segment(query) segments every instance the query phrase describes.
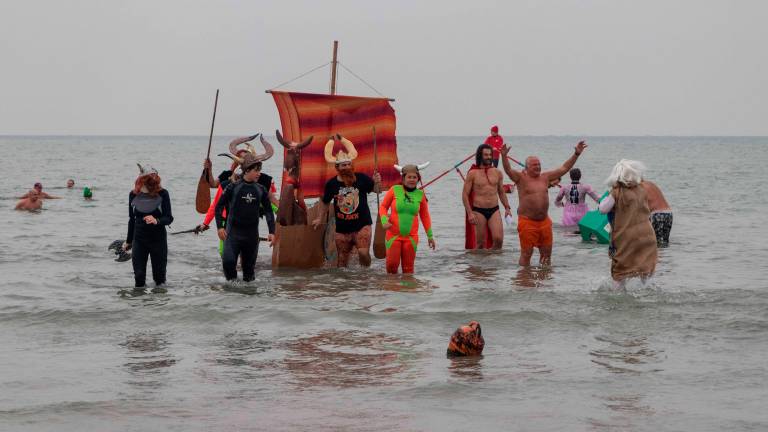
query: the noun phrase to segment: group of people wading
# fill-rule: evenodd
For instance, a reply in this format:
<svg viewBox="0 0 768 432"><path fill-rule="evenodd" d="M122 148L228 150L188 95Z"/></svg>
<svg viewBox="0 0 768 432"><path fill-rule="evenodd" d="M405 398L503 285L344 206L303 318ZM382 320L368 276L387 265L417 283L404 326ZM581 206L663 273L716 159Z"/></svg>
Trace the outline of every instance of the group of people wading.
<svg viewBox="0 0 768 432"><path fill-rule="evenodd" d="M572 182L558 193L556 204L568 197L563 222L571 226L587 212L585 196L597 197L589 186L580 184L581 171L572 168L588 146L583 140L575 146L573 154L559 167L544 172L538 157L528 156L522 170L513 169L508 156L510 150L495 128L490 138L476 149L475 162L465 178L462 199L468 223L475 228L476 248L502 249L503 229L500 201L507 220L512 219L512 210L506 195L503 173L496 167L500 158L504 172L514 183L518 196L517 223L520 245L519 266L529 266L535 249L539 251L540 265L550 265L553 241L552 222L548 215L549 203L548 189L558 183L563 174L570 173ZM236 279L238 260L242 267L243 281L252 281L255 276L255 264L260 240L274 241L276 212L279 204L271 177L262 172L262 164L274 154L272 146L261 136L265 152L259 154L250 143L257 135L236 139L230 145L230 154L221 154L232 159L232 165L209 183L218 190L203 222L195 228L196 234L206 230L215 218L224 275L228 281ZM612 225L610 252L612 278L619 283L630 277L646 278L654 274L658 245L668 243L672 219L671 210L657 186L643 179L644 166L640 162L623 160L615 166L609 179L610 193L599 205L600 211L608 214ZM306 222L316 229L323 223L332 201L335 220L335 240L338 267L346 267L355 249L361 266L369 266L373 221L368 203L368 193L381 193L381 176L375 171L372 176L355 171L353 162L357 155L354 144L341 135L330 136L325 148L325 160L335 166L336 175L326 182L320 201L320 216ZM136 289L145 288L147 258L151 258L153 277L161 292L166 279L167 241L165 227L173 221L169 193L162 188L159 174L152 168L139 166L140 173L129 196L129 227L123 250L133 249L132 258ZM393 186L386 192L377 211L385 231L387 273L413 273L419 237L419 224L423 225L429 247L435 249L427 195L418 187L425 164L394 165L401 175L401 183ZM265 219L268 231L267 238L259 238L259 221ZM306 211L302 196L297 195L296 205ZM345 147L334 155L333 146L338 141ZM203 162L210 173L211 161Z"/></svg>

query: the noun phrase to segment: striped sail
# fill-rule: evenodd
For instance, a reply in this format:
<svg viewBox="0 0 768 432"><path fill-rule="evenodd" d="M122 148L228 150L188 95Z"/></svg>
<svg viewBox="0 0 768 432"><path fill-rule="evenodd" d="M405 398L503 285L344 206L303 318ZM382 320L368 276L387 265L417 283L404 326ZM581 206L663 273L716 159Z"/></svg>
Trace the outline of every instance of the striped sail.
<svg viewBox="0 0 768 432"><path fill-rule="evenodd" d="M376 98L287 92L271 91L279 113L283 135L288 141L300 142L310 136L314 136L313 142L302 151L301 162L300 184L305 197L321 197L326 181L336 175L335 167L324 160L324 146L329 136L338 133L352 141L359 155L353 162L355 170L373 176L374 167L373 126L376 131L378 170L382 177L382 187L384 191L392 185L400 182L400 176L393 166L398 163L395 132L396 126L396 119L394 110L386 98ZM334 154L343 147L337 141Z"/></svg>

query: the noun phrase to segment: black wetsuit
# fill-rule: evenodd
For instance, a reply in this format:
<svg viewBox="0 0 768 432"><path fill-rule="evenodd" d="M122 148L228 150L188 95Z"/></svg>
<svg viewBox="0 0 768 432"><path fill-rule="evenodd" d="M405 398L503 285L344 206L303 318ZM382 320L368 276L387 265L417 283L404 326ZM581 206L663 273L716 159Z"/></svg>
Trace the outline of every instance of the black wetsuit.
<svg viewBox="0 0 768 432"><path fill-rule="evenodd" d="M167 236L165 226L170 225L173 220L170 198L168 192L163 189L154 197L142 192L136 195L132 190L129 195L129 217L128 232L126 242L132 244L132 261L136 288L145 286L147 259L151 258L153 280L158 285L164 284L166 280L167 248ZM157 221L157 225L147 224L144 220L144 216L152 215Z"/></svg>
<svg viewBox="0 0 768 432"><path fill-rule="evenodd" d="M259 219L262 215L266 218L269 233L274 234L275 227L274 216L269 199L268 191L258 182L241 181L227 185L219 200L215 210L217 229L226 228L227 236L223 246L222 261L224 273L227 280L233 280L237 278L236 267L238 256L242 255L243 281L252 281L255 276L255 266L258 250L259 235L258 230ZM227 213L226 222L222 214L225 208Z"/></svg>

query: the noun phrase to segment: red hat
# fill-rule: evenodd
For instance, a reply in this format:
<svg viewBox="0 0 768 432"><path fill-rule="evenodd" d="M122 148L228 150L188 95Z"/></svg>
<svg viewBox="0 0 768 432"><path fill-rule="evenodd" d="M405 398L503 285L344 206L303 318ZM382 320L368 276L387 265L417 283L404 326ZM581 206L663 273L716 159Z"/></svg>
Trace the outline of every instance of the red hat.
<svg viewBox="0 0 768 432"><path fill-rule="evenodd" d="M498 133L499 128L497 128L499 127L495 125L491 127L491 132Z"/></svg>

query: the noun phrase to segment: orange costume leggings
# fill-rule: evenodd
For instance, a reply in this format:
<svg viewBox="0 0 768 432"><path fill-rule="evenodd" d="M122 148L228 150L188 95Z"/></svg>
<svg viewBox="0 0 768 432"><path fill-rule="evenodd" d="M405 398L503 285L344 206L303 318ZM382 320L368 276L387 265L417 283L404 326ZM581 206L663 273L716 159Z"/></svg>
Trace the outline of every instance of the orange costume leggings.
<svg viewBox="0 0 768 432"><path fill-rule="evenodd" d="M414 249L412 241L408 238L401 237L396 239L387 250L386 259L386 269L388 273L396 274L402 262L402 272L405 274L410 274L414 273L414 266L416 255L416 250Z"/></svg>

